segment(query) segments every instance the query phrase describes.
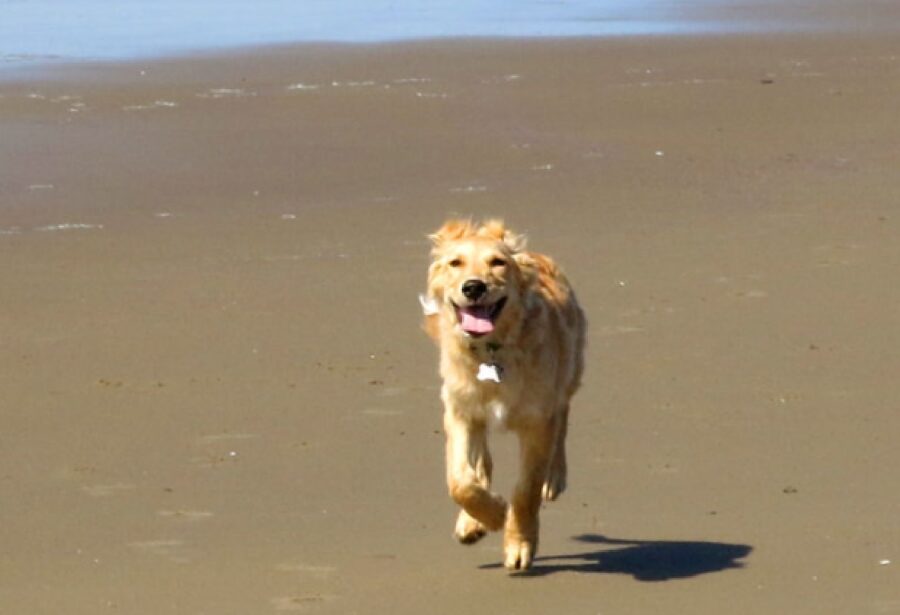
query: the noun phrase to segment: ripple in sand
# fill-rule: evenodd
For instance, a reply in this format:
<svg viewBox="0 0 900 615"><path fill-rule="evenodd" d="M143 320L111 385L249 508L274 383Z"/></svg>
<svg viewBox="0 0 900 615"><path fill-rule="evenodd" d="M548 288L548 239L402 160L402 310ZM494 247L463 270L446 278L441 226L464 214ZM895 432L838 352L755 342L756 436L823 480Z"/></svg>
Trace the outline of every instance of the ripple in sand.
<svg viewBox="0 0 900 615"><path fill-rule="evenodd" d="M212 434L200 437L196 442L209 450L199 455L191 458L190 462L200 467L209 468L217 467L226 464L234 464L241 460L241 452L232 448L235 442L246 441L260 438L260 434L244 433L224 433L222 434Z"/></svg>
<svg viewBox="0 0 900 615"><path fill-rule="evenodd" d="M207 436L202 436L200 439L201 442L220 442L223 440L250 440L263 437L257 433L220 433L218 434L211 434Z"/></svg>
<svg viewBox="0 0 900 615"><path fill-rule="evenodd" d="M768 297L768 293L765 291L757 289L752 289L745 291L740 291L736 293L736 296L743 298L752 299L760 299Z"/></svg>
<svg viewBox="0 0 900 615"><path fill-rule="evenodd" d="M287 91L312 91L319 90L321 86L317 84L308 84L300 82L286 86Z"/></svg>
<svg viewBox="0 0 900 615"><path fill-rule="evenodd" d="M68 223L61 223L63 224L48 225L36 227L32 230L40 232L66 231L71 230L87 230L102 229L105 227L101 224Z"/></svg>
<svg viewBox="0 0 900 615"><path fill-rule="evenodd" d="M391 83L396 85L413 84L417 84L428 83L432 82L432 78L422 77L407 77L405 78L397 78L392 80Z"/></svg>
<svg viewBox="0 0 900 615"><path fill-rule="evenodd" d="M166 559L175 563L183 564L190 563L191 559L185 549L184 542L176 539L156 539L158 540L138 541L132 542L127 544L128 547Z"/></svg>
<svg viewBox="0 0 900 615"><path fill-rule="evenodd" d="M212 88L200 93L194 95L198 98L212 99L233 98L253 97L258 96L256 92L246 90L238 88Z"/></svg>
<svg viewBox="0 0 900 615"><path fill-rule="evenodd" d="M451 188L450 193L465 194L485 192L489 189L483 185L470 185L466 186Z"/></svg>
<svg viewBox="0 0 900 615"><path fill-rule="evenodd" d="M213 513L208 511L192 510L161 510L156 513L162 517L178 520L190 521L191 522L206 520L212 517Z"/></svg>
<svg viewBox="0 0 900 615"><path fill-rule="evenodd" d="M174 108L180 106L176 102L161 100L156 100L151 103L140 105L127 105L122 107L123 110L128 111L148 110L166 108Z"/></svg>
<svg viewBox="0 0 900 615"><path fill-rule="evenodd" d="M277 597L270 601L276 610L281 611L301 611L318 606L328 601L332 600L334 596L323 594L312 593L308 594Z"/></svg>
<svg viewBox="0 0 900 615"><path fill-rule="evenodd" d="M645 329L636 326L620 325L608 325L606 326L601 326L594 329L591 334L592 337L607 337L633 333L641 332Z"/></svg>
<svg viewBox="0 0 900 615"><path fill-rule="evenodd" d="M385 387L378 392L379 395L386 397L393 397L405 395L410 393L412 389L411 387Z"/></svg>
<svg viewBox="0 0 900 615"><path fill-rule="evenodd" d="M506 74L508 75L495 76L483 79L481 81L482 84L496 84L509 83L521 80L522 76L518 74Z"/></svg>
<svg viewBox="0 0 900 615"><path fill-rule="evenodd" d="M374 408L367 408L363 410L363 414L373 416L398 416L404 414L403 411L394 409Z"/></svg>
<svg viewBox="0 0 900 615"><path fill-rule="evenodd" d="M102 484L86 486L82 486L82 491L94 497L105 497L124 492L135 490L137 485L126 483L116 483L114 484Z"/></svg>
<svg viewBox="0 0 900 615"><path fill-rule="evenodd" d="M366 87L371 87L376 85L376 81L372 80L368 80L356 81L350 80L348 81L332 81L331 84L332 87L347 87L351 88Z"/></svg>
<svg viewBox="0 0 900 615"><path fill-rule="evenodd" d="M221 434L212 434L203 436L199 438L199 442L204 443L210 443L226 441L241 440L247 440L260 438L261 434L249 433L223 433Z"/></svg>
<svg viewBox="0 0 900 615"><path fill-rule="evenodd" d="M277 565L275 569L280 572L295 573L299 573L317 578L323 579L328 577L337 570L334 566L308 564L300 562L288 562Z"/></svg>

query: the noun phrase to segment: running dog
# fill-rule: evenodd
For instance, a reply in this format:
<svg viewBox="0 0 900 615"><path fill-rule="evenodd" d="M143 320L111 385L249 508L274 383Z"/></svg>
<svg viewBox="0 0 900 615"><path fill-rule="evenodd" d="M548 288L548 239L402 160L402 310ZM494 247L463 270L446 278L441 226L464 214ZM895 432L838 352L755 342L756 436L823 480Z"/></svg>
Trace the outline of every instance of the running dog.
<svg viewBox="0 0 900 615"><path fill-rule="evenodd" d="M565 276L550 257L525 250L525 238L506 229L503 223L494 219L479 225L467 220L450 220L431 236L432 247L426 294L420 298L425 314L424 329L439 344L446 441L446 465L449 494L461 508L453 534L463 544L475 543L488 532L503 529L504 566L511 570L524 570L531 566L538 547L539 511L542 500L553 501L565 490L567 472L565 446L570 399L579 387L582 374L586 329L586 319ZM492 462L487 443L488 431L493 425L517 433L521 448L519 475L510 503L490 489Z"/></svg>

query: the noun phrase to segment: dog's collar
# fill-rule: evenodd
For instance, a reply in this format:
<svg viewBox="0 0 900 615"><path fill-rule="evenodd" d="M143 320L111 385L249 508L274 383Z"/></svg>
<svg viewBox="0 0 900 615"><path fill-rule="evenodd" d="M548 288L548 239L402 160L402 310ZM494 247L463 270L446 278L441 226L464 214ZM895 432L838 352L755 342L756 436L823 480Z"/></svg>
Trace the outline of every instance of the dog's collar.
<svg viewBox="0 0 900 615"><path fill-rule="evenodd" d="M484 348L492 355L499 351L502 347L502 344L492 341L488 341L484 343ZM479 352L479 346L478 342L471 342L469 348L474 352Z"/></svg>

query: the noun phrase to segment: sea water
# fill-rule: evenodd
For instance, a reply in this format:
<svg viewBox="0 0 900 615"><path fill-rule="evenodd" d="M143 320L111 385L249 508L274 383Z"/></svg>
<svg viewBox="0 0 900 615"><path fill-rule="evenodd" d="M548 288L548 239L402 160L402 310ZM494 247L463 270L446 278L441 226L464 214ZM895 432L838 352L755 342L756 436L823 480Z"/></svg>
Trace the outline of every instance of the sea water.
<svg viewBox="0 0 900 615"><path fill-rule="evenodd" d="M724 33L765 29L806 27L802 19L790 24L782 17L775 23L768 8L789 5L816 5L815 0L602 0L0 0L0 62L17 63L54 59L81 60L132 58L250 46L307 42L373 42L444 37L549 37Z"/></svg>

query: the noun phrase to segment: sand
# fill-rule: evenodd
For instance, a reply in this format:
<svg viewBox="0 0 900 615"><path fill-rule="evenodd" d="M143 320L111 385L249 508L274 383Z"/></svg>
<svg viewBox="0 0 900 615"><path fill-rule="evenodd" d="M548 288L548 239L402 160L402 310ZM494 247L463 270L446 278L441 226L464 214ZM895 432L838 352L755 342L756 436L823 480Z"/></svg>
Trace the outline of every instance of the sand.
<svg viewBox="0 0 900 615"><path fill-rule="evenodd" d="M771 36L732 38L433 42L347 47L288 47L214 56L62 68L0 83L0 422L0 611L7 613L354 613L795 614L900 612L900 466L899 243L900 57L894 36ZM436 351L420 330L416 294L423 288L430 230L454 214L502 217L562 263L578 291L591 325L585 386L575 399L570 432L570 491L544 510L542 546L532 575L510 575L501 569L499 537L465 548L451 539L455 509L444 491ZM509 437L497 435L499 487L508 489L513 451Z"/></svg>

